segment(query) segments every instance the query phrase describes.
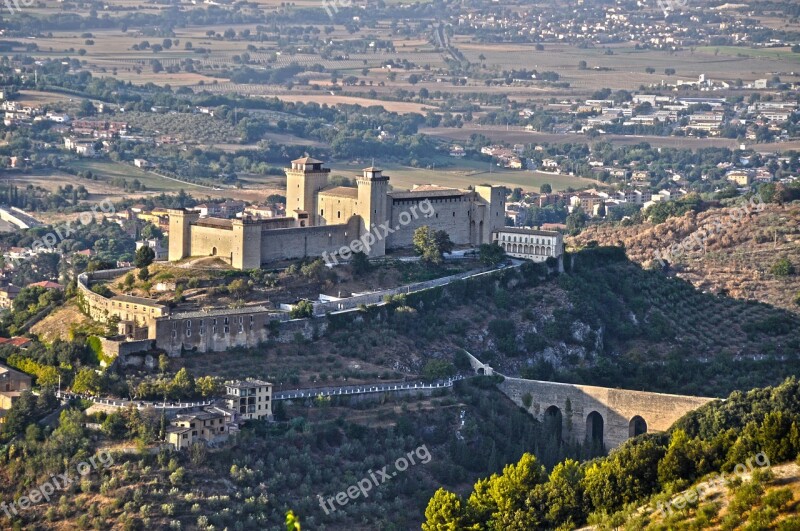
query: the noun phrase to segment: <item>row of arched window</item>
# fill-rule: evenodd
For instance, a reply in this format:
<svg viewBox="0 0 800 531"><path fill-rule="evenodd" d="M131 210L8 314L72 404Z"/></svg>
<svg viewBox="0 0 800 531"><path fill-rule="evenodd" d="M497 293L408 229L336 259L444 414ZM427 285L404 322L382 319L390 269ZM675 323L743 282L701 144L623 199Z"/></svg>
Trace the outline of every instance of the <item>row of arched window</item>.
<svg viewBox="0 0 800 531"><path fill-rule="evenodd" d="M535 238L531 236L514 236L502 234L500 237L501 242L521 243L548 244L552 244L552 241L546 242L544 238Z"/></svg>
<svg viewBox="0 0 800 531"><path fill-rule="evenodd" d="M552 256L552 246L536 245L530 245L511 243L501 241L500 244L507 253Z"/></svg>

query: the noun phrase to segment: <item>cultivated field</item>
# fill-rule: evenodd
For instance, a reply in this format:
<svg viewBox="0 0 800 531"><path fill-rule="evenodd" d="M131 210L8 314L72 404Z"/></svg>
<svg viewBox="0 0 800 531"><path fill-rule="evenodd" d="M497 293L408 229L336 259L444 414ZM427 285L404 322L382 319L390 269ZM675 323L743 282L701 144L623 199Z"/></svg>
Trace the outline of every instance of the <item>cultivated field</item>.
<svg viewBox="0 0 800 531"><path fill-rule="evenodd" d="M572 88L590 90L605 88L632 90L642 85L658 84L663 81L674 82L679 79L696 79L703 73L709 79L732 80L741 79L746 82L767 77L767 73L779 70L778 66L789 55L794 55L795 60L800 61L800 54L792 54L784 49L757 50L737 47L700 48L672 53L650 50L637 50L628 44L607 46L614 54L608 56L603 48L582 49L567 45L545 44L545 51L536 51L534 44L488 44L472 42L469 38L460 36L453 39L453 44L473 62L479 63L481 54L487 58L482 63L488 66L498 65L507 70L523 68L559 72L562 81L569 82ZM675 76L667 76L664 72L666 68L675 68ZM586 61L588 70L578 70L579 61ZM656 71L653 75L645 72L646 67L653 67Z"/></svg>
<svg viewBox="0 0 800 531"><path fill-rule="evenodd" d="M583 188L599 184L595 181L567 175L557 175L501 168L485 163L469 161L451 161L452 167L422 169L394 164L383 164L379 161L375 161L390 178L390 184L396 190L409 189L415 184L437 184L443 186L462 188L486 183L511 187L522 187L526 189L538 189L541 184L550 183L554 190L562 190L568 187ZM352 177L360 173L362 168L370 165L372 161L365 161L359 164L353 163L331 163L332 175L338 174Z"/></svg>
<svg viewBox="0 0 800 531"><path fill-rule="evenodd" d="M567 143L594 143L587 136L579 134L556 134L524 131L521 127L482 126L465 128L423 128L421 132L434 137L459 141L468 140L472 134L478 133L498 142L507 142L512 144ZM685 149L695 149L709 147L721 147L736 148L739 144L735 139L711 138L665 137L638 135L602 135L595 140L621 145L626 145L647 142L656 147L667 147ZM787 146L791 144L764 144L765 146ZM783 147L782 150L791 148Z"/></svg>

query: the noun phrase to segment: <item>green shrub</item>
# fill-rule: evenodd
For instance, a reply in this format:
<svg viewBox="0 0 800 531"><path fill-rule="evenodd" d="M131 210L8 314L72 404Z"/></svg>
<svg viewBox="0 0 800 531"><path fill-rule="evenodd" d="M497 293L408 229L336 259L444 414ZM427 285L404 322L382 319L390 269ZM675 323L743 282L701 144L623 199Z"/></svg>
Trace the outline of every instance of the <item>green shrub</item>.
<svg viewBox="0 0 800 531"><path fill-rule="evenodd" d="M446 378L455 374L455 368L453 364L446 361L445 360L431 359L425 365L422 372L423 377L428 380L433 380Z"/></svg>
<svg viewBox="0 0 800 531"><path fill-rule="evenodd" d="M777 260L770 270L771 274L776 276L783 277L789 276L795 274L795 270L794 266L788 258L782 258Z"/></svg>
<svg viewBox="0 0 800 531"><path fill-rule="evenodd" d="M765 495L763 501L765 506L780 509L791 502L793 499L793 495L791 489L787 488L780 488L769 492Z"/></svg>

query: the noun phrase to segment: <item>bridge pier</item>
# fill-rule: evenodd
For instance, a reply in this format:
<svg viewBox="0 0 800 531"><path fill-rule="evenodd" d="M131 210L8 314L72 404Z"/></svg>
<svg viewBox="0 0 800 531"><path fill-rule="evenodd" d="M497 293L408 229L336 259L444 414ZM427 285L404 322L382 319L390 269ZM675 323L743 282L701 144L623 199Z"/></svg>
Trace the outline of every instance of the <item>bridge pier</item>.
<svg viewBox="0 0 800 531"><path fill-rule="evenodd" d="M607 449L615 448L631 437L644 433L665 431L683 415L715 399L703 397L664 394L530 380L506 377L498 388L518 405L523 408L549 429L560 430L562 440L602 442Z"/></svg>

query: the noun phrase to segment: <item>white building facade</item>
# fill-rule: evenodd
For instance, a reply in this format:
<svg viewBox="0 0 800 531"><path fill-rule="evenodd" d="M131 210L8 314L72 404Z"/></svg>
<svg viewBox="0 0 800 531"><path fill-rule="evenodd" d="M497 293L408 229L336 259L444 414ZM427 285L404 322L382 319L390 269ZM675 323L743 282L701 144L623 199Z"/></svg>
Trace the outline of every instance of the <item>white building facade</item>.
<svg viewBox="0 0 800 531"><path fill-rule="evenodd" d="M502 247L508 256L530 260L536 262L542 262L551 257L558 259L563 253L563 237L561 233L553 231L545 231L527 228L520 228L506 227L494 232L493 241Z"/></svg>

